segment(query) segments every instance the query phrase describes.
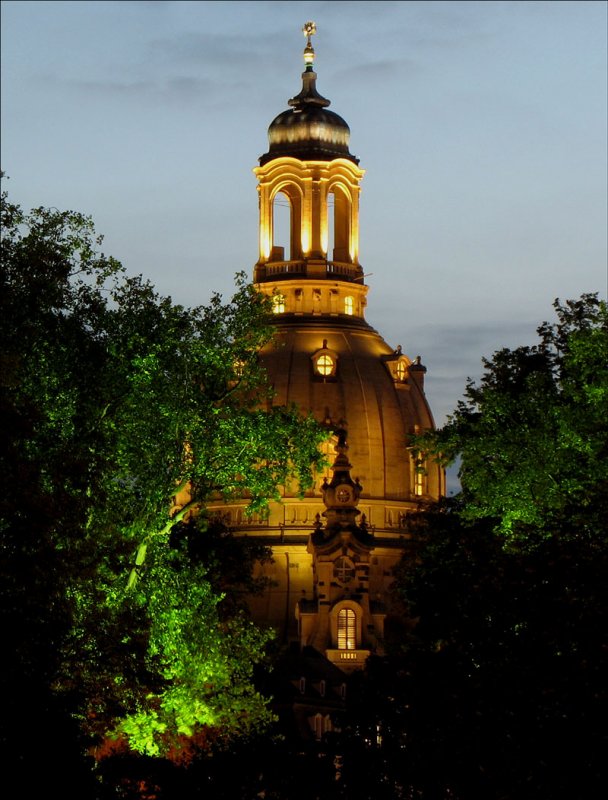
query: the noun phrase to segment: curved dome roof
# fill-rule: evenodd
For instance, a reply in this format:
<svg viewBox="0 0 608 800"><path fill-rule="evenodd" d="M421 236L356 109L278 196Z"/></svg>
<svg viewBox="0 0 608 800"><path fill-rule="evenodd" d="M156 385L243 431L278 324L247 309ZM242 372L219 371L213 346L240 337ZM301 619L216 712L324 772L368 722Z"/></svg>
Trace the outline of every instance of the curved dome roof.
<svg viewBox="0 0 608 800"><path fill-rule="evenodd" d="M350 128L342 117L327 108L331 103L316 91L316 73L308 67L302 75L303 85L301 92L287 103L292 107L278 115L268 128L269 151L260 158L260 166L277 157L290 156L304 160L331 160L337 158L345 158L357 164L359 160L349 152Z"/></svg>
<svg viewBox="0 0 608 800"><path fill-rule="evenodd" d="M380 335L363 320L322 318L305 315L299 318L295 316L277 319L277 333L273 341L260 355L276 394L274 403L288 406L293 403L334 429L340 421L346 424L352 475L361 478L367 503L407 502L415 499L407 466L409 462L408 446L410 437L416 430L434 427L432 415L421 384L414 377L416 366L388 345ZM315 354L328 352L336 363L335 373L327 378L315 374L314 364ZM404 380L397 380L391 369L397 358L407 361L408 375ZM436 476L432 476L433 494L437 491Z"/></svg>
<svg viewBox="0 0 608 800"><path fill-rule="evenodd" d="M349 152L350 129L345 121L338 115L323 108L311 107L297 111L288 110L277 116L270 126L268 132L270 147L269 152L259 160L261 164L279 156L292 156L305 160L329 160L339 157L357 161Z"/></svg>

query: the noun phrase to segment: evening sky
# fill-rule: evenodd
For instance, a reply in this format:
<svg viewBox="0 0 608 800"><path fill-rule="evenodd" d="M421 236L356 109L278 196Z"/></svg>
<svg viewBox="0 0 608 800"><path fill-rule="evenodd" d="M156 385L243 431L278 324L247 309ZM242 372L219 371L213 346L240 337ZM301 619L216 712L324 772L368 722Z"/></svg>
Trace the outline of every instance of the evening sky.
<svg viewBox="0 0 608 800"><path fill-rule="evenodd" d="M428 369L427 392L439 425L461 397L467 377L481 375L481 358L501 347L533 343L537 325L553 317L552 302L596 291L607 296L606 2L4 2L2 6L2 168L8 173L10 197L26 208L43 205L89 213L105 237L104 250L122 261L130 273L142 273L163 293L186 305L205 303L214 290L228 296L237 270L251 271L257 256L257 201L253 168L267 148L267 126L301 88L303 22L314 19L318 88L351 127L351 149L367 172L362 183L360 256L370 289L367 318L392 347L401 344L410 358L420 354Z"/></svg>

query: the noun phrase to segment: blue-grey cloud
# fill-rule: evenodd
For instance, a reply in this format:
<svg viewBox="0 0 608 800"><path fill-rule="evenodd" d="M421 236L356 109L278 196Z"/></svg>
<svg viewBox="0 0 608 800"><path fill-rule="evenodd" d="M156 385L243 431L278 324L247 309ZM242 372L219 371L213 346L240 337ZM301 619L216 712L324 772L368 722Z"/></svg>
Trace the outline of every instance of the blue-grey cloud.
<svg viewBox="0 0 608 800"><path fill-rule="evenodd" d="M147 48L148 56L154 59L167 61L171 64L217 65L223 68L232 68L240 70L246 70L249 75L253 69L257 71L275 67L287 58L287 49L275 47L280 38L276 33L264 33L260 35L224 34L218 32L190 31L151 40Z"/></svg>

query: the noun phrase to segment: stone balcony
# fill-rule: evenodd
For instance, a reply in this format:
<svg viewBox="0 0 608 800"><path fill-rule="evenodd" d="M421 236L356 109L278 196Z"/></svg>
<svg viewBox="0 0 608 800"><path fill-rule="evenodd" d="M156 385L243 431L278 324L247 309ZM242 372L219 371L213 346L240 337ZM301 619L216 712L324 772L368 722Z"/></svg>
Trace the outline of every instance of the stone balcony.
<svg viewBox="0 0 608 800"><path fill-rule="evenodd" d="M349 672L354 670L363 668L367 659L370 655L371 651L366 649L327 649L324 653L330 662L345 672Z"/></svg>

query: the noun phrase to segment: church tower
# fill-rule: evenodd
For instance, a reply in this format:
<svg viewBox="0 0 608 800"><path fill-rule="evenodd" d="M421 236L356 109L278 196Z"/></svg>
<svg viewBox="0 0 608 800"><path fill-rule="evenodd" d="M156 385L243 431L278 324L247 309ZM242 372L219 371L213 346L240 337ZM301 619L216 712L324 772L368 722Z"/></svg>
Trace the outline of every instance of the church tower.
<svg viewBox="0 0 608 800"><path fill-rule="evenodd" d="M391 348L364 318L368 288L359 258L359 197L364 171L349 150L350 128L317 90L313 45L314 23L306 23L302 89L268 127L269 148L255 169L259 202L259 256L253 272L257 289L271 297L277 334L261 356L275 391L274 405L296 404L328 428L326 455L331 466L304 498L299 498L294 487L283 487L281 503L272 503L268 517L245 516L246 501L212 505L209 511L221 517L234 530L273 548L273 564L262 567L272 584L263 596L250 601L255 621L274 626L281 641L313 647L346 672L362 666L370 652L381 652L386 617L390 614L391 571L404 550L407 515L445 492L444 473L436 464L424 461L410 446L411 435L434 426L424 391L425 368L418 357L411 361L399 346ZM288 231L280 230L279 211L289 211Z"/></svg>

